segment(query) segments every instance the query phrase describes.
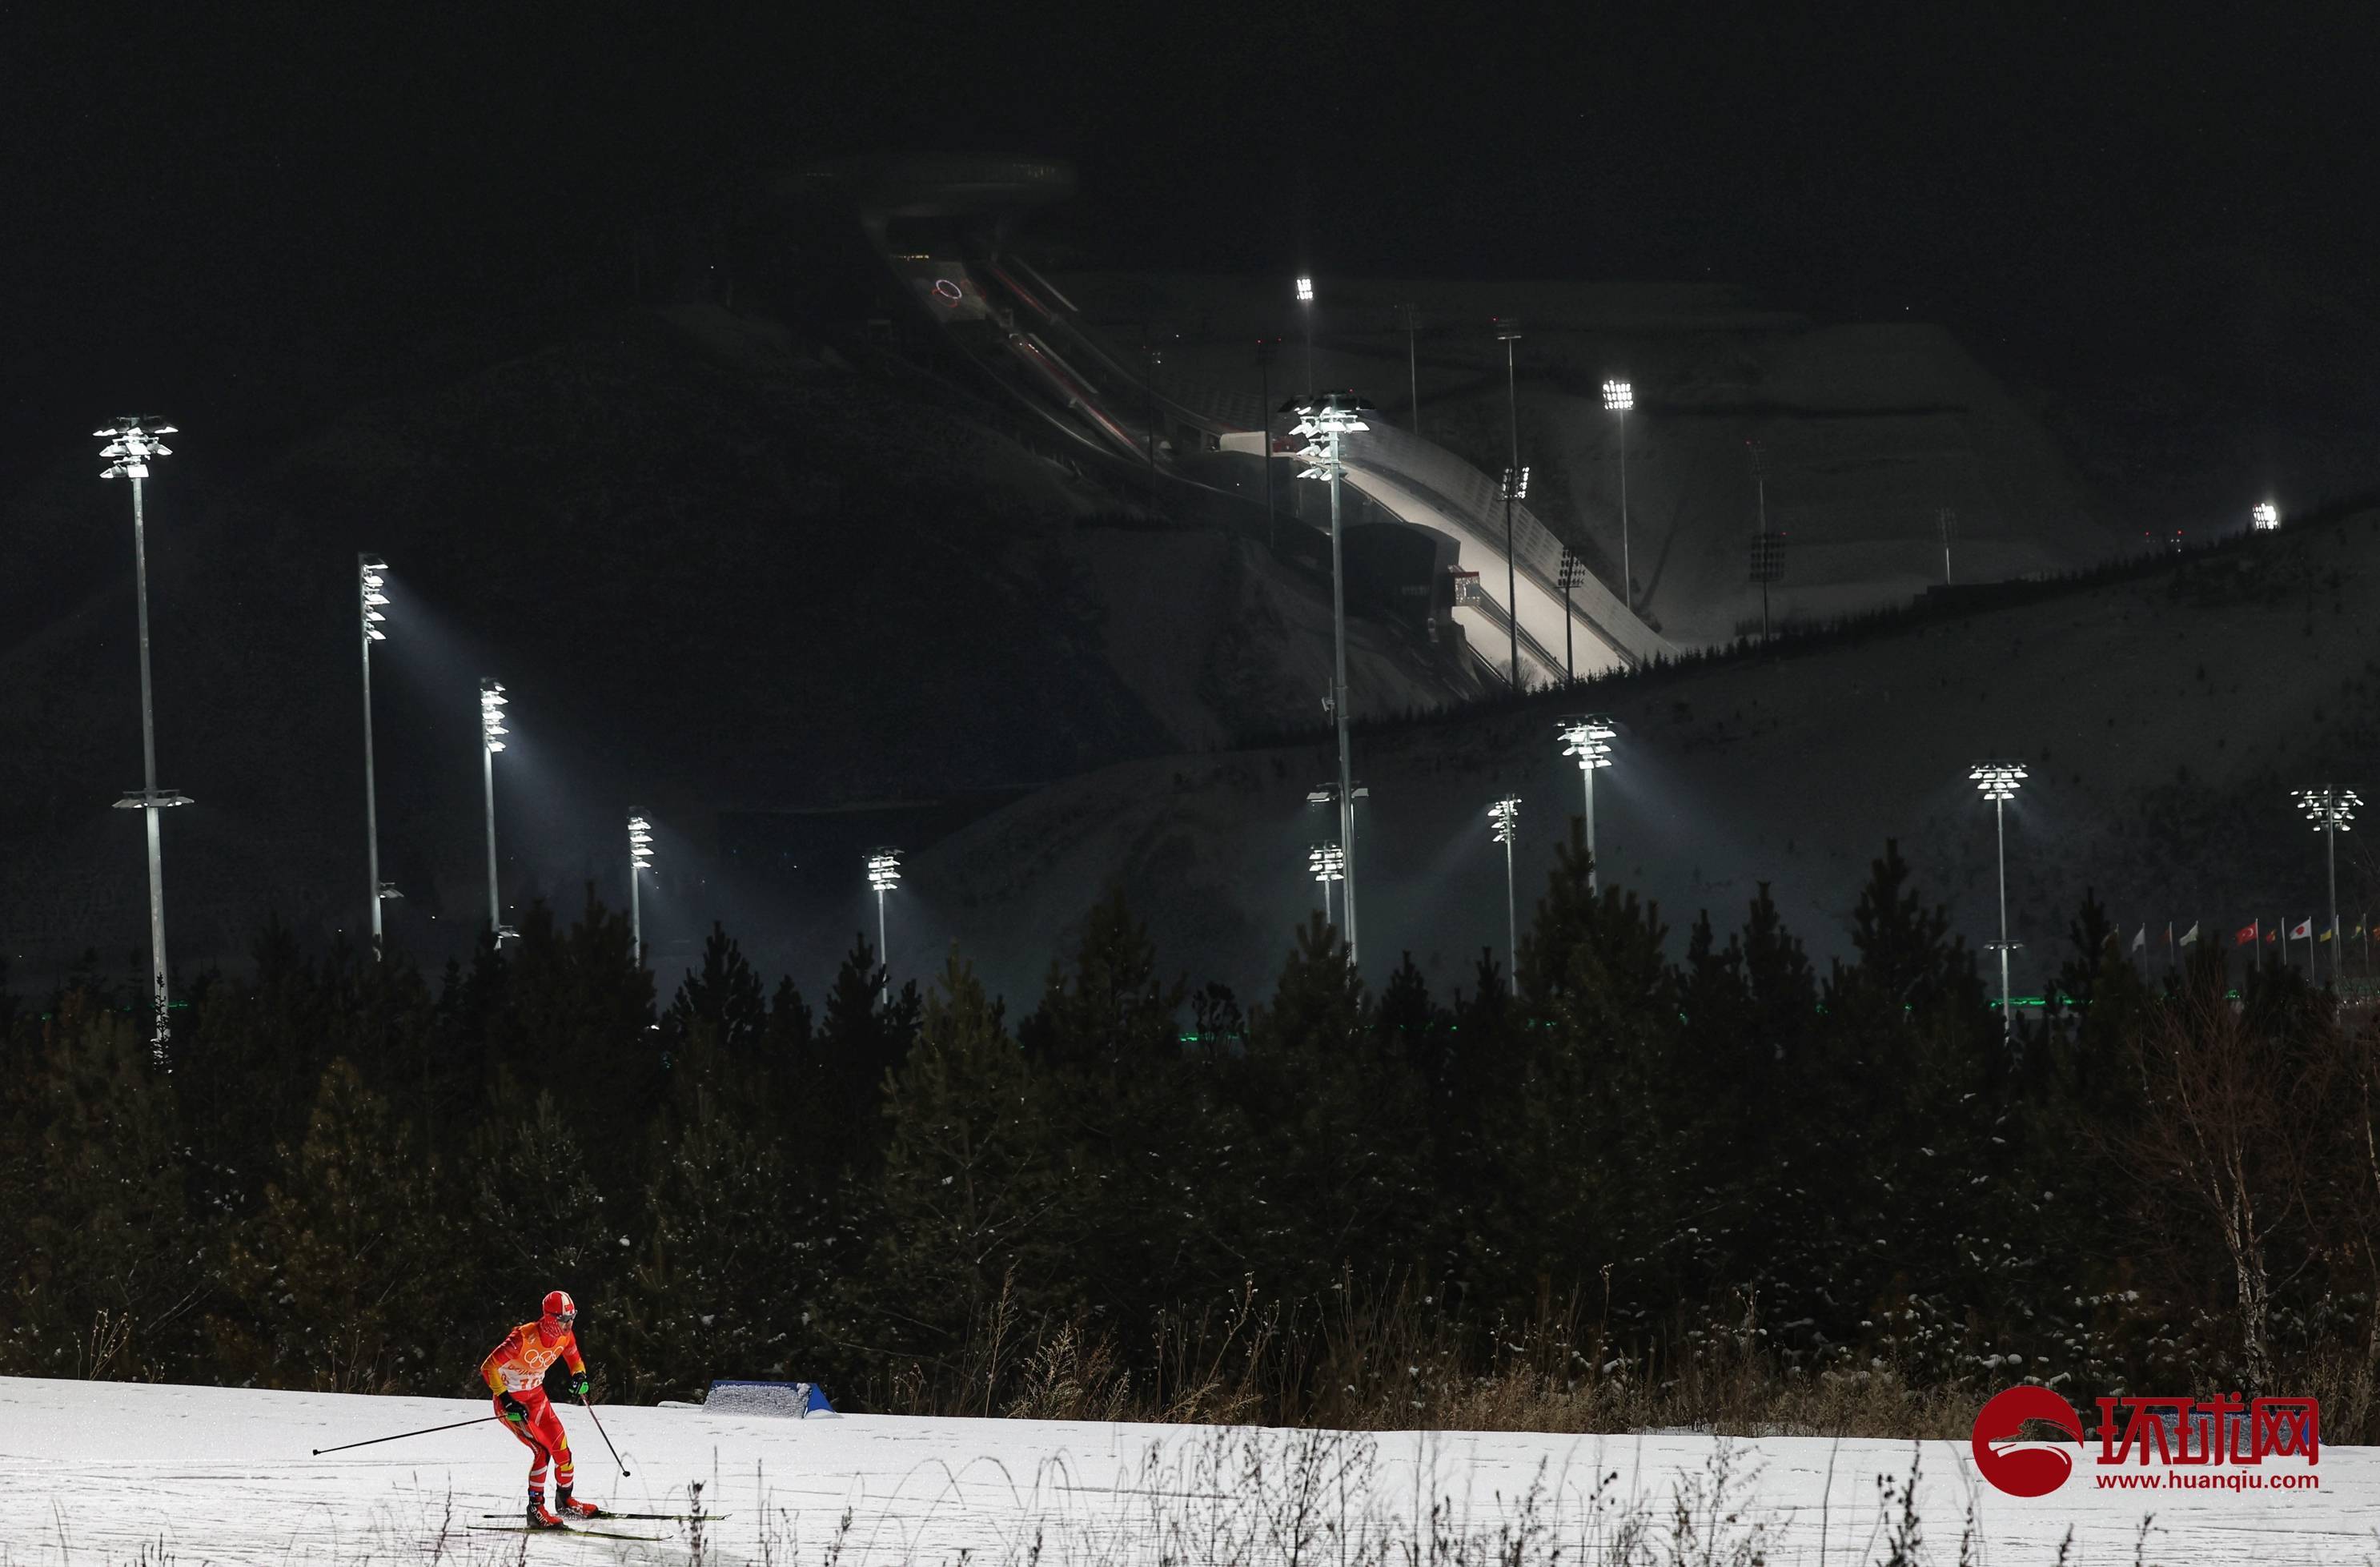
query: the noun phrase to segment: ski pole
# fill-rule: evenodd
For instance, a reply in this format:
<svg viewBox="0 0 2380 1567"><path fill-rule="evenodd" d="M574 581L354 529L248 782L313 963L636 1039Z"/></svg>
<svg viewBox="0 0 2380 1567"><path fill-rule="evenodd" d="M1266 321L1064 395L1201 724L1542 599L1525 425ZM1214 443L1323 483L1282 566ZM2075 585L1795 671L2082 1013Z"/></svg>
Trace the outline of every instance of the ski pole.
<svg viewBox="0 0 2380 1567"><path fill-rule="evenodd" d="M315 1455L412 1437L456 1428L502 1417L492 1415L472 1419L354 1442L312 1450Z"/></svg>
<svg viewBox="0 0 2380 1567"><path fill-rule="evenodd" d="M623 1476L627 1477L631 1475L620 1459L615 1447L611 1444L607 1433L603 1430L599 1418L595 1415L591 1404L582 1395L582 1407L588 1412L599 1433L602 1438Z"/></svg>

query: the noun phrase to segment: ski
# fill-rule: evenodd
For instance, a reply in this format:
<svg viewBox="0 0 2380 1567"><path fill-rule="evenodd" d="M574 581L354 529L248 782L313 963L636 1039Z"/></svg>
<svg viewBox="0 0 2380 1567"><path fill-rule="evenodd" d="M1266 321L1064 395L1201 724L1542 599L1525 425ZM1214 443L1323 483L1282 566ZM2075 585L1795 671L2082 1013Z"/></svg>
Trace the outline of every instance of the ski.
<svg viewBox="0 0 2380 1567"><path fill-rule="evenodd" d="M573 1525L534 1526L520 1524L480 1524L468 1526L472 1532L504 1532L550 1536L553 1535L664 1543L668 1537L577 1527Z"/></svg>
<svg viewBox="0 0 2380 1567"><path fill-rule="evenodd" d="M722 1513L701 1513L621 1512L605 1510L592 1516L598 1520L626 1520L711 1523L733 1516ZM516 1515L507 1512L481 1514L484 1519L507 1519Z"/></svg>

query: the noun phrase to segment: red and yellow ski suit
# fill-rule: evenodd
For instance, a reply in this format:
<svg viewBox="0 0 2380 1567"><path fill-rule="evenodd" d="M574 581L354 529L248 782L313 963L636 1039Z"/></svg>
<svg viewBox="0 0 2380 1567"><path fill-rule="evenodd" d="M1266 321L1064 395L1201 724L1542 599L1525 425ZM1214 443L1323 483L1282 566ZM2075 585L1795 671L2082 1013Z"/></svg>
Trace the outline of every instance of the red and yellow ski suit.
<svg viewBox="0 0 2380 1567"><path fill-rule="evenodd" d="M496 1401L497 1414L504 1415L503 1397L508 1391L528 1411L525 1425L516 1426L506 1420L507 1427L533 1452L528 1484L532 1496L542 1496L550 1460L554 1464L556 1485L566 1491L574 1483L573 1459L564 1428L543 1390L542 1378L554 1360L563 1357L573 1374L584 1374L585 1367L572 1329L563 1328L551 1334L543 1318L517 1325L483 1362L480 1372Z"/></svg>

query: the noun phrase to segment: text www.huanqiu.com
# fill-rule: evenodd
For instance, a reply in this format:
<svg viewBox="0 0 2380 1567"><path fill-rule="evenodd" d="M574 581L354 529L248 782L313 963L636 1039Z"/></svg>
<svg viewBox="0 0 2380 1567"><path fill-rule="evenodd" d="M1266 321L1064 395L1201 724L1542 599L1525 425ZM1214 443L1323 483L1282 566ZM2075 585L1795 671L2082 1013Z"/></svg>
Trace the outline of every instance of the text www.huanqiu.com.
<svg viewBox="0 0 2380 1567"><path fill-rule="evenodd" d="M2320 1475L2310 1472L2245 1472L2236 1469L2169 1470L2099 1473L2093 1476L2098 1488L2155 1490L2220 1489L2237 1491L2252 1489L2304 1490L2320 1489Z"/></svg>

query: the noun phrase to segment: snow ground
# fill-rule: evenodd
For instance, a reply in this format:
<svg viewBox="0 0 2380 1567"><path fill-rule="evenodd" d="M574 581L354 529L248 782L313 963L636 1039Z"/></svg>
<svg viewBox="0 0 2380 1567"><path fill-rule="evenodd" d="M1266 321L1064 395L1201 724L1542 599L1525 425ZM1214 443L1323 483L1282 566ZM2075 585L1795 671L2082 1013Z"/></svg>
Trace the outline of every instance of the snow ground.
<svg viewBox="0 0 2380 1567"><path fill-rule="evenodd" d="M622 1478L584 1412L565 1410L585 1493L617 1510L675 1511L696 1479L720 1519L699 1549L676 1524L613 1524L664 1537L639 1542L463 1531L484 1512L516 1513L525 1452L492 1424L315 1458L310 1449L480 1415L483 1402L0 1379L0 1563L523 1561L919 1563L1398 1562L1432 1509L1465 1548L1434 1556L1443 1566L1494 1558L1512 1567L1597 1562L1632 1503L1657 1529L1647 1561L1666 1561L1674 1494L1706 1487L1714 1459L1729 1451L1745 1481L1722 1539L1762 1524L1769 1563L1869 1563L1884 1556L1876 1476L1908 1472L1911 1443L1784 1438L1728 1445L1698 1434L1588 1437L1463 1433L1357 1436L1172 1426L856 1416L795 1421L624 1405L598 1411L634 1477ZM2380 1560L2380 1450L2338 1448L2322 1453L2318 1493L2165 1493L2140 1560L2150 1561L2368 1562ZM2078 1488L2029 1503L1980 1489L1960 1443L1924 1443L1917 1500L1931 1561L1960 1561L1959 1534L1973 1499L1982 1567L2054 1562L2071 1526L2070 1563L2132 1563L2144 1498Z"/></svg>

